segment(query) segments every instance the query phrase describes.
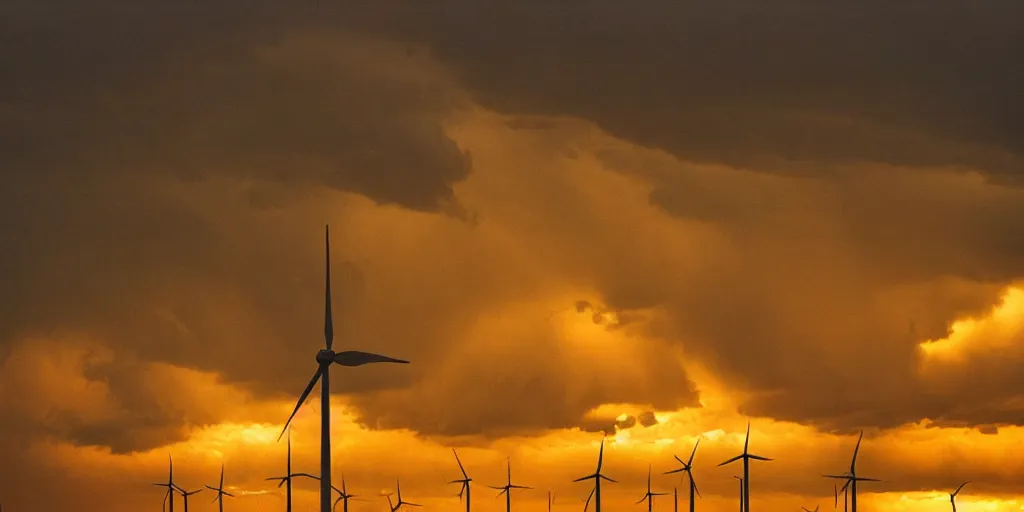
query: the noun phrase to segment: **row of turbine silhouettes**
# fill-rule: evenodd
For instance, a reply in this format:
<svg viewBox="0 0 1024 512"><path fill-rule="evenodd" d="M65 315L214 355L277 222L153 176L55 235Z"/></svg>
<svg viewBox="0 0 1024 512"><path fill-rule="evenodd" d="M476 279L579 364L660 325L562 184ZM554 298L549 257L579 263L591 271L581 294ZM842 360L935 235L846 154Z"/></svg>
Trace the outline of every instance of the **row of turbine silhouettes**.
<svg viewBox="0 0 1024 512"><path fill-rule="evenodd" d="M857 482L879 482L880 480L856 475L856 461L863 436L862 432L855 447L849 472L842 475L822 475L826 478L844 480L843 486L834 485L834 507L838 510L839 494L843 494L843 510L857 512ZM750 497L749 486L750 479L749 464L751 460L768 461L772 460L749 452L750 426L748 422L743 451L744 452L718 465L723 466L739 461L743 461L743 477L735 476L740 485L740 512L749 512ZM616 484L618 482L602 473L604 442L602 438L595 472L572 481L577 482L594 480L594 486L585 500L584 512L588 512L593 501L595 512L601 512L601 480ZM321 482L320 477L308 473L292 471L291 435L289 435L285 476L267 478L268 481L278 481L278 488L286 486L286 511L292 512L292 483L294 478L306 478ZM663 473L668 474L685 473L689 484L689 511L695 512L697 498L701 496L693 476L693 463L699 443L699 438L686 461L673 455L680 467ZM173 479L173 461L169 459L168 482L152 484L167 488L164 498L163 509L173 512L175 492L183 498L185 512L188 512L188 498L202 490L189 491L177 485ZM468 474L455 449L452 450L462 478L450 481L449 484L460 484L458 498L465 504L466 512L471 512L471 484L473 480ZM505 496L506 512L512 512L511 490L533 488L512 483L510 461L507 466L507 479L505 485L488 487L499 491L498 496ZM343 504L343 512L348 512L348 502L357 496L348 492L343 476L340 489L330 485L337 498L333 501L332 510L336 509L338 504ZM398 512L403 506L420 507L421 505L405 501L402 497L400 482L396 479L397 502L391 500L392 493L382 494L387 500L390 512ZM653 512L654 497L668 495L663 492L653 492L651 485L651 469L649 465L646 492L636 504L647 503L648 512ZM235 497L224 489L224 468L222 464L219 486L205 486L218 494L213 501L218 502L219 510L223 512L223 497ZM963 482L950 496L951 507L956 512L955 498L968 482ZM548 492L548 512L550 512L553 502L553 494ZM804 512L818 512L821 506L816 506L814 510L803 508ZM674 493L678 505L678 495Z"/></svg>

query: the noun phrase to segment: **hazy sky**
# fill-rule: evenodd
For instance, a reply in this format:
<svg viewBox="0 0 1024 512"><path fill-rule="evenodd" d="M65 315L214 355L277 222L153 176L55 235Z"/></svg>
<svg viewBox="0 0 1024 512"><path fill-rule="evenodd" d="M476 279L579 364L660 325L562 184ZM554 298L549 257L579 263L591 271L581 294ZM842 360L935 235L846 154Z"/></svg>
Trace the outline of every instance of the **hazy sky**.
<svg viewBox="0 0 1024 512"><path fill-rule="evenodd" d="M515 483L537 488L514 494L514 504L540 511L550 488L559 512L580 511L589 486L569 482L592 471L602 431L608 433L606 506L637 511L651 463L656 490L670 491L680 480L663 475L701 439L695 466L704 511L735 511L737 468L714 466L739 452L748 418L754 452L778 460L754 466L752 501L760 511L832 506L832 484L818 475L846 471L858 430L866 430L858 469L885 482L862 485L862 512L947 510L949 490L971 479L958 504L960 512L1024 510L1024 113L1024 3L1015 0L906 2L600 1L269 2L15 1L0 4L0 501L8 510L155 511L170 452L181 486L213 485L224 461L233 511L284 510L283 493L264 478L284 472L285 444L275 442L322 344L323 225L332 225L337 345L411 359L409 367L368 367L335 371L334 474L370 501L352 503L353 512L385 510L379 494L401 477L404 497L435 510L458 510L454 446L478 484L500 485L509 456ZM308 403L294 423L295 470L317 473L318 403ZM473 508L496 512L505 504L480 487ZM304 482L295 501L312 507L316 488ZM208 490L191 499L193 510L213 510Z"/></svg>

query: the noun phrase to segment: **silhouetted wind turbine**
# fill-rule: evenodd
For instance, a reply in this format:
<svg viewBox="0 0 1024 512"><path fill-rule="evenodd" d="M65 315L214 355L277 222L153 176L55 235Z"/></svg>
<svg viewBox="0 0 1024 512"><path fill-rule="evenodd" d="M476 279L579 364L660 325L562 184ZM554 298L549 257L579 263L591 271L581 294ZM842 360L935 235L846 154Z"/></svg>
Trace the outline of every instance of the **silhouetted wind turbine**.
<svg viewBox="0 0 1024 512"><path fill-rule="evenodd" d="M173 463L171 455L168 456L169 464L169 471L167 483L155 483L151 485L167 488L162 505L162 509L167 506L168 499L170 500L170 504L168 510L172 512L174 511L174 492L181 489L173 482Z"/></svg>
<svg viewBox="0 0 1024 512"><path fill-rule="evenodd" d="M857 481L866 481L879 482L880 480L871 478L859 477L856 474L856 462L859 451L859 447L863 437L863 432L862 430L858 439L852 459L849 473L842 475L823 475L827 478L846 480L846 484L844 486L844 490L849 485L850 508L853 512L857 512Z"/></svg>
<svg viewBox="0 0 1024 512"><path fill-rule="evenodd" d="M321 425L320 512L332 512L330 429L330 364L351 367L374 363L407 363L409 362L377 354L358 351L333 352L334 335L331 304L329 227L325 227L326 276L325 293L325 349L320 350L316 356L318 368L301 395L278 440L283 436L293 418L307 398L317 381L321 381Z"/></svg>
<svg viewBox="0 0 1024 512"><path fill-rule="evenodd" d="M966 481L960 485L954 492L950 494L950 500L952 507L952 512L956 512L956 508L955 497L959 494L963 487L969 483L969 481Z"/></svg>
<svg viewBox="0 0 1024 512"><path fill-rule="evenodd" d="M192 495L196 494L202 491L202 489L198 489L194 491L187 491L179 487L178 491L181 495L183 499L184 507L184 512L188 512L188 497Z"/></svg>
<svg viewBox="0 0 1024 512"><path fill-rule="evenodd" d="M336 507L339 502L343 502L343 512L348 512L348 501L356 497L356 495L348 493L346 483L344 476L342 476L342 488L340 489L332 486L333 490L339 494L339 496L334 502L332 506L332 510Z"/></svg>
<svg viewBox="0 0 1024 512"><path fill-rule="evenodd" d="M742 503L744 512L750 512L749 509L750 500L749 496L750 492L749 475L749 460L771 461L772 459L752 454L748 450L749 446L750 426L749 420L748 424L744 446L743 453L718 465L724 466L739 460L743 460L743 477L742 481L743 489Z"/></svg>
<svg viewBox="0 0 1024 512"><path fill-rule="evenodd" d="M689 486L690 490L689 499L689 508L690 512L695 512L695 494L699 496L699 492L692 476L692 465L696 450L699 445L699 439L698 439L687 462L685 462L677 456L673 455L674 458L681 464L680 468L666 472L665 474L670 474L682 472L685 472L689 478Z"/></svg>
<svg viewBox="0 0 1024 512"><path fill-rule="evenodd" d="M733 476L733 478L737 479L739 483L739 502L740 506L739 508L739 512L744 512L744 479L737 476Z"/></svg>
<svg viewBox="0 0 1024 512"><path fill-rule="evenodd" d="M422 505L403 501L400 488L400 482L396 478L396 488L398 501L392 504L390 499L390 495L386 496L388 502L392 512L398 512L400 508L404 505L418 507Z"/></svg>
<svg viewBox="0 0 1024 512"><path fill-rule="evenodd" d="M290 436L290 428L288 434L287 460L286 467L286 475L282 477L272 477L265 479L269 481L280 480L278 487L286 484L286 508L287 512L292 512L292 481L294 477L300 476L318 480L319 478L307 473L293 473L291 463L291 453L292 455Z"/></svg>
<svg viewBox="0 0 1024 512"><path fill-rule="evenodd" d="M505 495L506 507L506 512L511 512L511 489L531 489L533 488L511 484L510 463L510 458L507 462L507 483L503 486L487 486L493 489L500 490L497 496Z"/></svg>
<svg viewBox="0 0 1024 512"><path fill-rule="evenodd" d="M649 470L647 482L647 491L645 494L637 503L638 504L643 503L646 499L648 506L648 512L653 512L653 500L654 496L667 495L667 493L653 493L651 487L651 468L649 464Z"/></svg>
<svg viewBox="0 0 1024 512"><path fill-rule="evenodd" d="M471 497L470 484L472 480L467 474L454 448L453 451L463 477L461 480L454 480L448 483L453 484L460 483L461 487L458 496L461 502L463 499L463 495L465 495L466 512L470 512L471 502Z"/></svg>
<svg viewBox="0 0 1024 512"><path fill-rule="evenodd" d="M603 455L604 439L602 439L600 447L599 456L596 470L594 474L588 475L574 480L573 482L580 482L591 479L594 479L594 488L592 494L595 504L595 512L601 512L601 497L600 484L602 479L606 480L613 483L617 483L616 481L601 474L601 470L603 463ZM586 508L589 504L590 498L588 498Z"/></svg>
<svg viewBox="0 0 1024 512"><path fill-rule="evenodd" d="M218 502L218 506L219 512L223 512L223 497L226 496L231 497L235 496L229 493L224 490L224 465L222 464L220 476L219 486L215 488L207 485L205 487L218 493L212 502Z"/></svg>
<svg viewBox="0 0 1024 512"><path fill-rule="evenodd" d="M834 509L838 509L838 486L834 484Z"/></svg>

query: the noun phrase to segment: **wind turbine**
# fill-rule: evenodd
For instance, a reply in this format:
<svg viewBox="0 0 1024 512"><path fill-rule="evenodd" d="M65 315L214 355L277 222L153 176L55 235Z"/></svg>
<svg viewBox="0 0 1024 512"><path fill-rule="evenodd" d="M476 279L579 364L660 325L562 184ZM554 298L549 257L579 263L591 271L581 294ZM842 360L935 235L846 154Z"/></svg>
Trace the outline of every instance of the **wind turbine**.
<svg viewBox="0 0 1024 512"><path fill-rule="evenodd" d="M470 512L471 500L470 483L472 480L466 472L454 448L453 451L463 477L462 479L449 482L449 484L461 483L461 488L458 496L461 502L465 493L466 512Z"/></svg>
<svg viewBox="0 0 1024 512"><path fill-rule="evenodd" d="M409 362L377 354L358 351L333 352L333 337L334 339L331 299L330 276L330 247L328 226L325 230L326 281L325 288L325 349L320 350L316 356L318 367L299 399L291 415L286 422L278 441L284 434L293 418L307 398L314 386L320 381L321 385L321 403L320 512L331 512L332 507L330 429L330 368L332 364L351 367L374 363L407 363Z"/></svg>
<svg viewBox="0 0 1024 512"><path fill-rule="evenodd" d="M653 512L653 502L654 496L667 495L667 493L653 493L651 487L651 468L649 464L649 470L647 482L647 493L636 503L639 504L646 500L648 505L648 512Z"/></svg>
<svg viewBox="0 0 1024 512"><path fill-rule="evenodd" d="M580 482L591 479L594 479L594 488L591 495L594 499L595 503L595 512L601 512L601 498L600 483L602 479L606 480L613 483L617 483L616 481L607 477L601 473L601 470L603 462L603 455L604 439L602 439L600 447L599 456L596 470L594 474L588 475L575 480L572 482ZM588 497L586 508L589 504L590 498Z"/></svg>
<svg viewBox="0 0 1024 512"><path fill-rule="evenodd" d="M278 487L286 484L286 508L287 512L292 512L292 479L300 476L318 480L319 478L307 473L293 473L291 463L292 455L290 435L290 429L289 429L287 453L286 475L282 477L272 477L265 479L271 481L280 480Z"/></svg>
<svg viewBox="0 0 1024 512"><path fill-rule="evenodd" d="M339 502L343 502L343 512L348 512L348 501L356 497L356 495L348 493L346 484L344 476L342 476L342 488L340 489L332 486L333 490L339 494L339 498L335 500L332 506L332 510L336 507Z"/></svg>
<svg viewBox="0 0 1024 512"><path fill-rule="evenodd" d="M718 465L724 466L739 460L743 460L743 477L742 482L743 490L742 503L744 512L750 512L749 509L750 500L749 496L750 492L749 481L749 460L771 461L771 459L749 453L750 422L748 421L743 453Z"/></svg>
<svg viewBox="0 0 1024 512"><path fill-rule="evenodd" d="M954 492L950 494L950 500L952 507L952 512L956 512L956 506L955 499L964 486L970 482L966 481L960 485Z"/></svg>
<svg viewBox="0 0 1024 512"><path fill-rule="evenodd" d="M219 512L223 512L223 496L233 497L235 496L229 493L224 490L224 466L222 463L219 486L215 488L207 485L205 487L218 493L217 494L213 501L218 502L218 506Z"/></svg>
<svg viewBox="0 0 1024 512"><path fill-rule="evenodd" d="M506 512L511 512L511 489L531 489L533 488L511 484L510 463L510 458L507 462L507 483L503 486L487 486L493 489L500 490L497 496L505 495L506 507Z"/></svg>
<svg viewBox="0 0 1024 512"><path fill-rule="evenodd" d="M857 481L863 481L880 482L880 480L871 478L860 477L856 475L856 469L855 467L860 445L863 437L863 431L860 432L851 463L849 474L841 475L823 475L827 478L846 480L846 484L843 487L843 491L849 486L850 506L851 512L857 512Z"/></svg>
<svg viewBox="0 0 1024 512"><path fill-rule="evenodd" d="M739 506L740 504L739 512L744 512L744 479L737 476L733 476L733 478L737 479L739 483Z"/></svg>
<svg viewBox="0 0 1024 512"><path fill-rule="evenodd" d="M202 489L198 489L193 491L187 491L179 487L178 491L181 495L183 499L184 505L184 512L188 512L188 497L192 495L196 494L202 491Z"/></svg>
<svg viewBox="0 0 1024 512"><path fill-rule="evenodd" d="M813 511L805 507L801 507L803 511L808 512L819 512L820 506L819 504Z"/></svg>
<svg viewBox="0 0 1024 512"><path fill-rule="evenodd" d="M162 508L167 505L168 499L170 499L169 512L174 512L174 492L182 490L173 482L173 462L170 453L168 457L169 463L169 471L167 483L155 483L151 485L168 488L163 501Z"/></svg>
<svg viewBox="0 0 1024 512"><path fill-rule="evenodd" d="M418 507L422 505L403 501L400 488L400 482L396 478L396 488L398 500L396 503L392 503L390 499L390 495L387 495L386 497L390 507L391 512L398 512L400 508L404 505Z"/></svg>
<svg viewBox="0 0 1024 512"><path fill-rule="evenodd" d="M699 438L694 447L688 460L685 462L677 456L673 455L676 461L682 464L680 468L666 472L665 474L670 474L682 472L685 472L689 478L690 489L689 500L689 508L690 512L695 512L695 493L698 497L700 494L694 481L692 474L692 465L696 450L699 445Z"/></svg>

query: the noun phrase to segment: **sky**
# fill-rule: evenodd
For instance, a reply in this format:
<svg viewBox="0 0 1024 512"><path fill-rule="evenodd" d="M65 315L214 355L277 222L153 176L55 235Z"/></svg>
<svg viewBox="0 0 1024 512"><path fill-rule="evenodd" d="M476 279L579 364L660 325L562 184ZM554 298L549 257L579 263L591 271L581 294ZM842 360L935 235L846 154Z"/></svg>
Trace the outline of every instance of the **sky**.
<svg viewBox="0 0 1024 512"><path fill-rule="evenodd" d="M1013 0L905 2L599 1L272 2L12 1L0 5L0 379L0 499L5 511L71 510L75 512L156 510L171 455L177 483L191 490L216 483L223 463L230 512L284 510L284 492L266 479L284 473L286 446L279 434L323 347L323 225L331 225L336 348L378 351L413 363L338 369L331 376L334 479L367 500L351 502L353 512L381 511L398 478L405 498L432 510L460 510L454 447L475 482L473 510L499 512L505 504L492 489L511 467L516 510L543 510L550 490L556 512L581 511L589 486L571 480L591 473L605 435L605 508L641 511L649 467L655 492L687 489L671 471L700 442L693 464L701 511L735 511L741 467L717 465L740 452L749 420L751 451L774 460L752 466L751 502L759 510L832 509L834 486L820 475L847 471L858 433L864 431L857 472L883 481L861 485L861 511L948 511L950 490L970 479L957 501L959 511L1024 511L1024 222L1024 73L1015 58L1024 52L1024 4ZM318 473L319 401L311 399L293 421L294 470ZM297 483L296 510L315 507L316 484ZM193 510L215 510L208 489L189 500ZM655 500L655 510L671 511L671 496Z"/></svg>

